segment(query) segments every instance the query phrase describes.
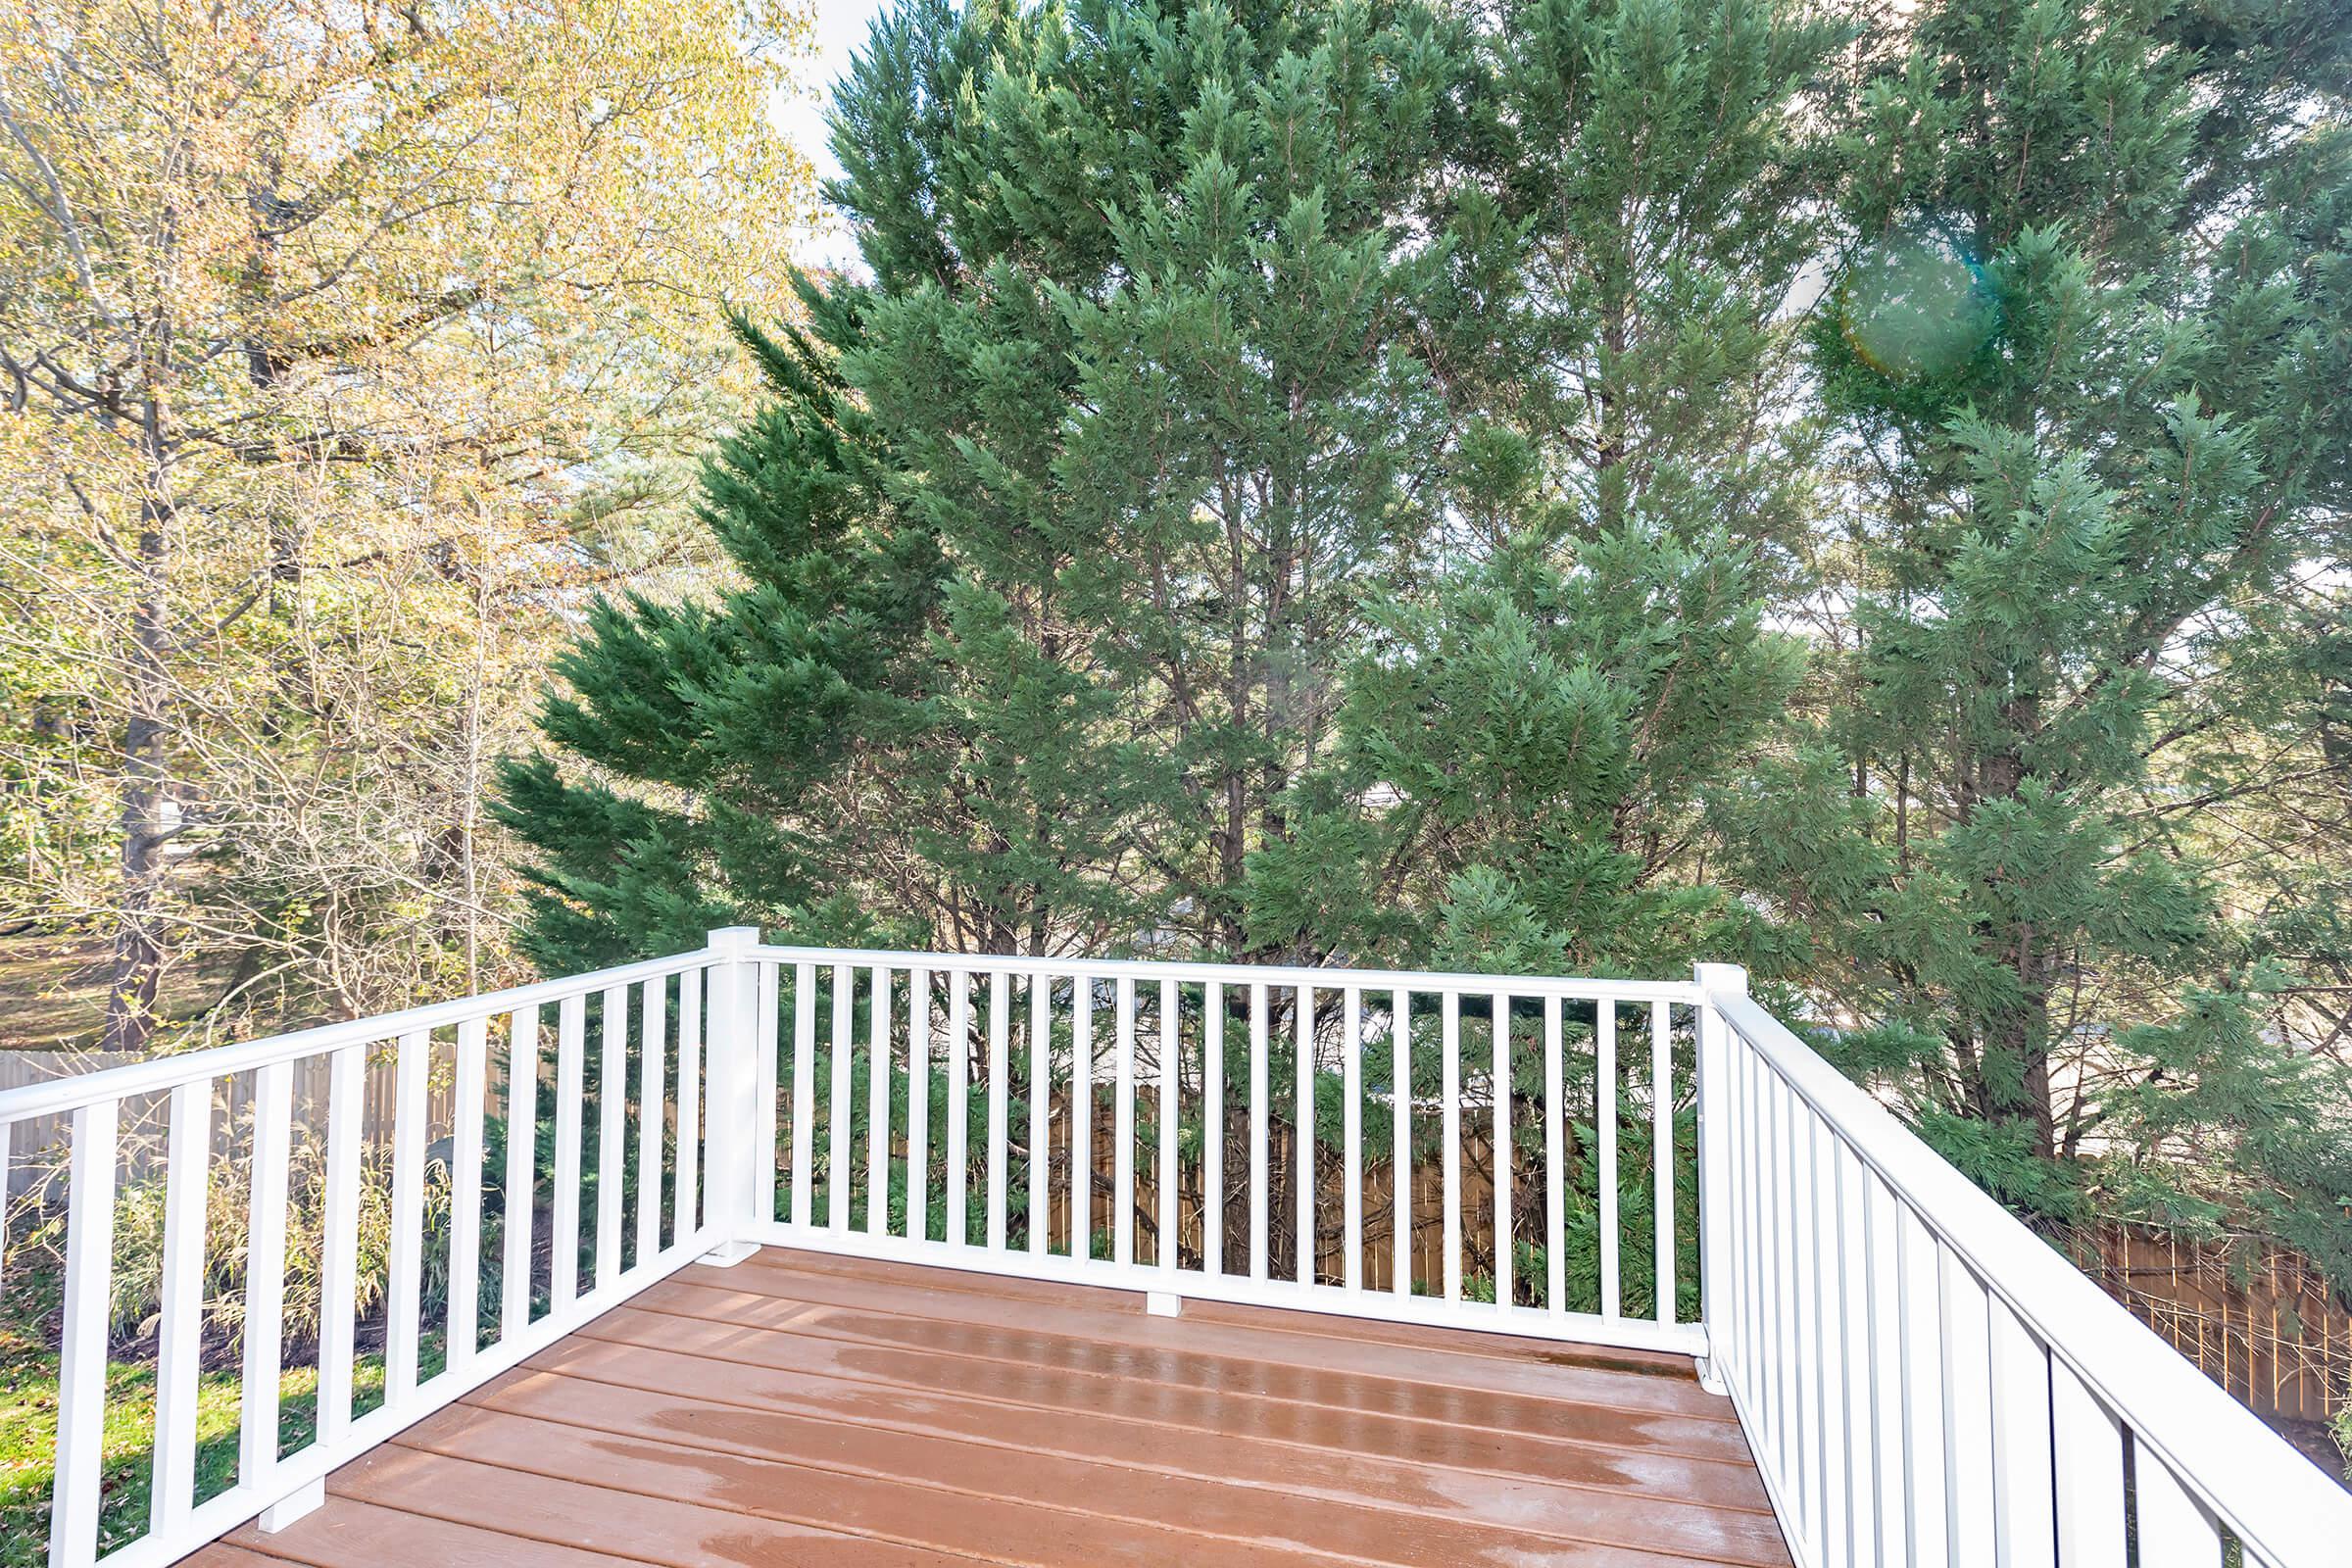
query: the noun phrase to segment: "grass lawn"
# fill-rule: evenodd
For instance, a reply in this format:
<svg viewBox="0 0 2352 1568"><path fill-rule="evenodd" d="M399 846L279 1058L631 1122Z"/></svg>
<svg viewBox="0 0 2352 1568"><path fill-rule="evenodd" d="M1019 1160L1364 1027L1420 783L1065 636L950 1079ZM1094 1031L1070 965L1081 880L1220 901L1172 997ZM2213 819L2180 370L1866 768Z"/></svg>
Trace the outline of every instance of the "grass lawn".
<svg viewBox="0 0 2352 1568"><path fill-rule="evenodd" d="M57 1414L57 1355L14 1332L0 1329L0 1568L34 1568L46 1562ZM114 1362L109 1371L99 1550L101 1555L143 1535L149 1516L155 1372L149 1367ZM197 1500L227 1491L235 1477L240 1428L239 1372L232 1366L199 1373ZM290 1452L308 1443L315 1429L317 1370L303 1366L286 1372L281 1384L280 1452ZM382 1358L370 1355L355 1368L355 1414L381 1403Z"/></svg>
<svg viewBox="0 0 2352 1568"><path fill-rule="evenodd" d="M68 1049L96 1046L102 1033L109 979L109 947L104 939L82 935L31 934L0 937L0 1049ZM167 1020L182 1021L200 1016L220 997L235 966L227 958L215 956L168 969L157 1006Z"/></svg>

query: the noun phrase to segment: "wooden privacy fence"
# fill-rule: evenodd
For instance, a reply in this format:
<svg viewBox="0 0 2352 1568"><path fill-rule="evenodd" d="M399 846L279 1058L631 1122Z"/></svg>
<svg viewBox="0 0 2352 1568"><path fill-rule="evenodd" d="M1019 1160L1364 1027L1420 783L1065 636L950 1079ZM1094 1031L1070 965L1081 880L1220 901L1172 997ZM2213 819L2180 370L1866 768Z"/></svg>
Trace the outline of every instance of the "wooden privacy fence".
<svg viewBox="0 0 2352 1568"><path fill-rule="evenodd" d="M1494 1275L1494 1202L1491 1135L1464 1128L1458 1177L1465 1271L1478 1289L1490 1288ZM1358 1188L1360 1222L1358 1269L1365 1289L1393 1292L1396 1276L1394 1163L1385 1155L1362 1160ZM1343 1160L1327 1148L1317 1152L1315 1273L1320 1280L1348 1275ZM1445 1275L1445 1197L1426 1180L1417 1183L1408 1202L1407 1276L1415 1288L1426 1292ZM1266 1130L1271 1181L1270 1246L1278 1255L1295 1249L1295 1127L1277 1119ZM1070 1250L1071 1121L1063 1110L1052 1114L1048 1246L1063 1252ZM1200 1268L1207 1219L1197 1160L1180 1162L1176 1221L1176 1266ZM1161 1265L1155 1161L1139 1158L1133 1175L1135 1249L1139 1262ZM1094 1252L1103 1255L1116 1229L1115 1165L1098 1151L1088 1188ZM1226 1268L1247 1270L1248 1191L1246 1182L1230 1176L1220 1204ZM1544 1197L1529 1171L1517 1171L1512 1212L1516 1244L1523 1250L1544 1242ZM1650 1219L1629 1202L1620 1214L1619 1246L1632 1258ZM1624 1282L1628 1296L1655 1306L1647 1274ZM903 1164L910 1154L903 1135L892 1137L893 1159ZM1155 1151L1155 1128L1139 1128L1139 1146ZM1628 1120L1619 1133L1630 1145L1642 1131ZM1537 1298L1531 1281L1520 1279L1522 1300ZM932 1180L941 1176L936 1150L930 1152ZM1424 1148L1417 1154L1426 1164L1434 1152Z"/></svg>
<svg viewBox="0 0 2352 1568"><path fill-rule="evenodd" d="M13 1125L5 1196L18 1198L61 1166L71 1128L71 1113L29 1117ZM140 1054L36 1050L0 1052L0 1093L34 1084L124 1066L147 1058ZM217 1083L211 1129L212 1155L224 1161L241 1149L251 1120L254 1084L250 1074L223 1078ZM361 1135L370 1145L388 1142L394 1122L396 1069L393 1052L375 1052L365 1068ZM331 1061L323 1055L301 1058L292 1064L295 1131L323 1134ZM162 1176L168 1153L163 1137L139 1137L126 1125L119 1179L132 1183ZM455 1116L455 1087L447 1074L436 1074L428 1085L425 1110L428 1143L448 1138ZM161 1109L155 1108L153 1131L162 1132Z"/></svg>
<svg viewBox="0 0 2352 1568"><path fill-rule="evenodd" d="M2352 1316L2316 1269L2296 1254L2248 1242L2203 1243L2153 1231L2117 1226L2078 1240L2073 1250L2078 1264L2132 1313L2257 1413L2315 1423L2327 1419L2352 1392Z"/></svg>

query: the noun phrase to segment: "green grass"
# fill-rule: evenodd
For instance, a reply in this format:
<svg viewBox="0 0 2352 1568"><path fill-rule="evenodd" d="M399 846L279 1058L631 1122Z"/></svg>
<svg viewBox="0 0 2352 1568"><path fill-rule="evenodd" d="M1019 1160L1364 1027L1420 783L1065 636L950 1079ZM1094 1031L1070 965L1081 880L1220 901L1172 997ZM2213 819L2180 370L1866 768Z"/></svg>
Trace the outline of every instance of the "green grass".
<svg viewBox="0 0 2352 1568"><path fill-rule="evenodd" d="M36 933L0 938L0 1049L67 1049L96 1047L102 1035L110 972L108 942L88 935ZM227 957L218 956L168 968L157 1009L171 1023L197 1019L219 999L235 966Z"/></svg>
<svg viewBox="0 0 2352 1568"><path fill-rule="evenodd" d="M57 1416L57 1355L19 1336L0 1332L0 1568L35 1568L46 1561ZM118 1362L109 1366L107 1409L102 1441L103 1463L99 1554L141 1537L148 1523L155 1393L153 1368ZM240 1431L239 1371L233 1365L198 1374L196 1495L199 1502L229 1489L235 1478ZM317 1372L304 1366L286 1372L281 1383L279 1452L290 1453L311 1442L316 1426ZM355 1367L355 1415L381 1402L382 1358L370 1355Z"/></svg>

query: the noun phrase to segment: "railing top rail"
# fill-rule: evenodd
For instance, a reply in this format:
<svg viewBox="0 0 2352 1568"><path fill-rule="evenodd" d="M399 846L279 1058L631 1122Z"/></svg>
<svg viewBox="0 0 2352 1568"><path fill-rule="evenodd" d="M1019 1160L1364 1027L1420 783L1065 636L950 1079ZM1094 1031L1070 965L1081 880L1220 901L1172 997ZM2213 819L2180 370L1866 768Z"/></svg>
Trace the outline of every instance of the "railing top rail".
<svg viewBox="0 0 2352 1568"><path fill-rule="evenodd" d="M2247 1545L2251 1562L2320 1562L2338 1556L2352 1538L2352 1497L2313 1463L2279 1462L2280 1442L2258 1417L2195 1368L1931 1149L1894 1115L1852 1083L1757 1004L1739 991L1709 988L1705 998L1728 1023L1983 1282L2091 1391Z"/></svg>
<svg viewBox="0 0 2352 1568"><path fill-rule="evenodd" d="M1487 995L1500 991L1515 996L1694 1004L1701 999L1698 987L1690 981L1657 981L1301 966L832 949L768 944L749 949L749 956L778 962L1063 976L1078 974L1108 978L1280 987L1306 985L1329 991L1353 987L1370 992L1403 990L1418 994L1450 991Z"/></svg>
<svg viewBox="0 0 2352 1568"><path fill-rule="evenodd" d="M330 1052L347 1046L381 1041L683 971L719 956L712 949L703 949L609 968L235 1044L212 1047L0 1091L0 1123L70 1113L84 1106L137 1095L164 1093L184 1084Z"/></svg>

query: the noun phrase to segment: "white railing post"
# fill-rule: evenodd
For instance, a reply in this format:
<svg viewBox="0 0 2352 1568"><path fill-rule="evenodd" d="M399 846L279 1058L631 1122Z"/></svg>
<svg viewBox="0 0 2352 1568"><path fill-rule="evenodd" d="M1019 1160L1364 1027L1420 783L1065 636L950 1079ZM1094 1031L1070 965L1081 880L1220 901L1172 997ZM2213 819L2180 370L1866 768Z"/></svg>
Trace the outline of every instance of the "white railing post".
<svg viewBox="0 0 2352 1568"><path fill-rule="evenodd" d="M1696 1365L1700 1382L1711 1394L1728 1394L1724 1363L1727 1350L1736 1362L1739 1353L1731 1348L1737 1313L1730 1297L1731 1275L1726 1259L1732 1207L1731 1173L1726 1145L1731 1112L1730 1035L1714 999L1718 993L1746 997L1748 978L1743 966L1703 962L1694 966L1694 979L1701 996L1696 1011L1696 1130L1699 1210L1701 1323L1708 1350Z"/></svg>
<svg viewBox="0 0 2352 1568"><path fill-rule="evenodd" d="M749 952L760 942L757 927L713 928L708 936L711 961L708 989L709 1021L705 1049L710 1091L706 1111L709 1156L704 1175L707 1198L706 1224L716 1244L700 1261L731 1267L759 1250L753 1235L762 1216L756 1214L757 1159L764 1152L755 1149L758 1026L755 1011L757 965Z"/></svg>

